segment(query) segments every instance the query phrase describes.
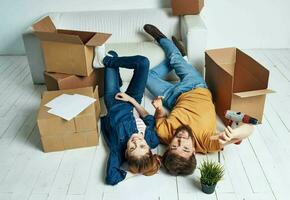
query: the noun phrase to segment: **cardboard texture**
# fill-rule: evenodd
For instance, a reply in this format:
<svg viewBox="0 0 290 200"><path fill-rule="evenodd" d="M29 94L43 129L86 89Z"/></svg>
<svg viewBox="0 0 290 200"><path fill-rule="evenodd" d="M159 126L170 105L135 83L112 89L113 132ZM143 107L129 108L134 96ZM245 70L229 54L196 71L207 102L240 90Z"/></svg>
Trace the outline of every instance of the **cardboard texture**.
<svg viewBox="0 0 290 200"><path fill-rule="evenodd" d="M85 87L91 87L95 88L97 84L98 86L98 92L101 97L103 96L104 92L104 68L94 69L93 71L89 76L85 77L81 76L56 73L45 72L44 75L45 80L47 88L48 91L61 90L73 89Z"/></svg>
<svg viewBox="0 0 290 200"><path fill-rule="evenodd" d="M94 47L99 46L105 43L111 35L107 33L89 32L82 31L66 30L56 29L50 17L48 16L33 25L34 30L36 35L41 41L44 56L45 66L47 72L52 72L68 74L83 76L89 76L93 71L92 64L94 56Z"/></svg>
<svg viewBox="0 0 290 200"><path fill-rule="evenodd" d="M199 14L204 6L204 0L171 0L172 12L172 13L174 16L183 15L195 15Z"/></svg>
<svg viewBox="0 0 290 200"><path fill-rule="evenodd" d="M82 88L69 90L49 91L45 91L42 96L41 104L38 112L37 123L39 130L44 151L47 152L63 150L68 149L88 146L92 146L98 144L98 132L97 121L99 120L100 110L100 103L98 97L98 90L97 86L94 93L92 87L88 87L86 88ZM69 121L67 121L57 116L48 113L49 108L45 107L44 105L51 100L62 94L79 94L89 96L97 99L96 103L91 105L73 119Z"/></svg>
<svg viewBox="0 0 290 200"><path fill-rule="evenodd" d="M237 48L226 48L224 49L219 49L209 50L205 52L206 66L206 74L205 78L208 86L213 96L213 100L215 103L216 111L218 115L225 124L228 124L228 120L224 116L224 111L229 110L240 111L258 119L260 123L262 122L265 99L267 94L274 92L268 88L269 72L268 70L249 56Z"/></svg>

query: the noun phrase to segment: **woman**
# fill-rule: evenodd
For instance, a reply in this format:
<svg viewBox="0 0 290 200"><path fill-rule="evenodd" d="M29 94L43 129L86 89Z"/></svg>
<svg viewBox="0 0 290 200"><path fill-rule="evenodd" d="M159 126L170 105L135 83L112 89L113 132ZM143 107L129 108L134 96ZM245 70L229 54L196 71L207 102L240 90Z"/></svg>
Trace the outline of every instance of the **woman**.
<svg viewBox="0 0 290 200"><path fill-rule="evenodd" d="M148 75L149 66L149 62L147 58L142 56L118 57L117 53L111 50L103 60L103 63L105 67L105 85L104 98L106 107L108 112L106 116L101 118L101 126L104 138L110 150L110 153L107 165L106 184L115 185L130 175L121 168L121 166L127 159L128 165L128 170L133 173L140 173L147 176L155 174L160 169L160 162L157 155L153 155L150 149L155 147L159 144L159 140L154 129L155 123L154 117L147 112L140 104L143 96ZM121 93L120 90L122 83L119 72L120 67L131 69L134 69L134 74L128 87L125 93Z"/></svg>

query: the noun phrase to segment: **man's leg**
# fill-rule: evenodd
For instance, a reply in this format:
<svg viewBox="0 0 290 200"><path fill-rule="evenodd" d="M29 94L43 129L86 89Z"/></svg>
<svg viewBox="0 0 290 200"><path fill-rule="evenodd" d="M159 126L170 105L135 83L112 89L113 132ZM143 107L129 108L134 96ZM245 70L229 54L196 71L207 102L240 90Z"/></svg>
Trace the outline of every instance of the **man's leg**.
<svg viewBox="0 0 290 200"><path fill-rule="evenodd" d="M151 69L150 69L147 82L146 87L153 96L163 96L165 91L169 88L173 87L173 84L167 81L163 80L163 79L172 69L169 64L168 60L167 59L163 61L158 65Z"/></svg>
<svg viewBox="0 0 290 200"><path fill-rule="evenodd" d="M160 41L160 45L163 49L165 52L166 56L169 60L171 66L179 77L181 83L190 81L194 87L200 86L204 85L206 87L205 81L204 80L202 76L197 70L197 69L187 62L182 56L180 52L174 44L173 42L166 38L162 38Z"/></svg>

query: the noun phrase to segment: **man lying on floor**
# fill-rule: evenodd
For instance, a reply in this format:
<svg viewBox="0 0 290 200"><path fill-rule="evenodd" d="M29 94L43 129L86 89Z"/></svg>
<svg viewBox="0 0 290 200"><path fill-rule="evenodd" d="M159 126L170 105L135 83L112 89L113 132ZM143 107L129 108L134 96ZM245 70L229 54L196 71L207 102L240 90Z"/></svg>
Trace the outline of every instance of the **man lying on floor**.
<svg viewBox="0 0 290 200"><path fill-rule="evenodd" d="M144 30L154 38L158 42L165 52L166 60L150 70L146 87L153 95L157 97L152 103L155 108L156 130L161 142L169 146L162 158L162 163L169 173L175 175L185 175L192 174L196 166L195 153L204 153L220 151L226 145L239 142L250 135L253 131L253 126L245 124L233 130L228 126L223 132L216 134L216 117L215 108L213 103L211 94L201 74L190 64L184 59L185 51L175 38L174 43L170 40L154 26L148 24L144 26ZM180 82L173 84L162 79L173 69L180 79ZM163 105L172 111L167 117L164 111Z"/></svg>

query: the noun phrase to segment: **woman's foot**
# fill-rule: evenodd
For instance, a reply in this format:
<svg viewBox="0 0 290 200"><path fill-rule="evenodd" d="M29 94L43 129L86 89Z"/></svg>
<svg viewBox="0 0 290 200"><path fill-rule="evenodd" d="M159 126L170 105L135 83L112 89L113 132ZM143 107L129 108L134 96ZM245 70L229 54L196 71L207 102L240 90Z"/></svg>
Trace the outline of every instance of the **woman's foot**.
<svg viewBox="0 0 290 200"><path fill-rule="evenodd" d="M160 40L160 39L165 38L167 37L158 29L158 28L153 25L149 24L145 24L143 28L145 31L147 33L153 37L159 44Z"/></svg>
<svg viewBox="0 0 290 200"><path fill-rule="evenodd" d="M118 54L114 51L109 51L106 55L105 47L106 46L103 45L95 47L95 56L93 62L93 66L95 69L102 68L104 67L105 63L104 64L104 60L107 56L110 57L118 57Z"/></svg>
<svg viewBox="0 0 290 200"><path fill-rule="evenodd" d="M93 63L93 67L97 69L97 68L101 68L104 67L103 63L102 61L105 56L105 46L104 44L100 46L96 46L95 48L95 51Z"/></svg>
<svg viewBox="0 0 290 200"><path fill-rule="evenodd" d="M185 49L183 45L179 42L175 36L172 36L172 40L177 48L178 48L180 52L183 57L187 55L185 54L187 54Z"/></svg>
<svg viewBox="0 0 290 200"><path fill-rule="evenodd" d="M102 61L105 66L111 65L110 64L110 62L112 58L118 57L118 54L114 51L110 50L103 59L103 61Z"/></svg>

